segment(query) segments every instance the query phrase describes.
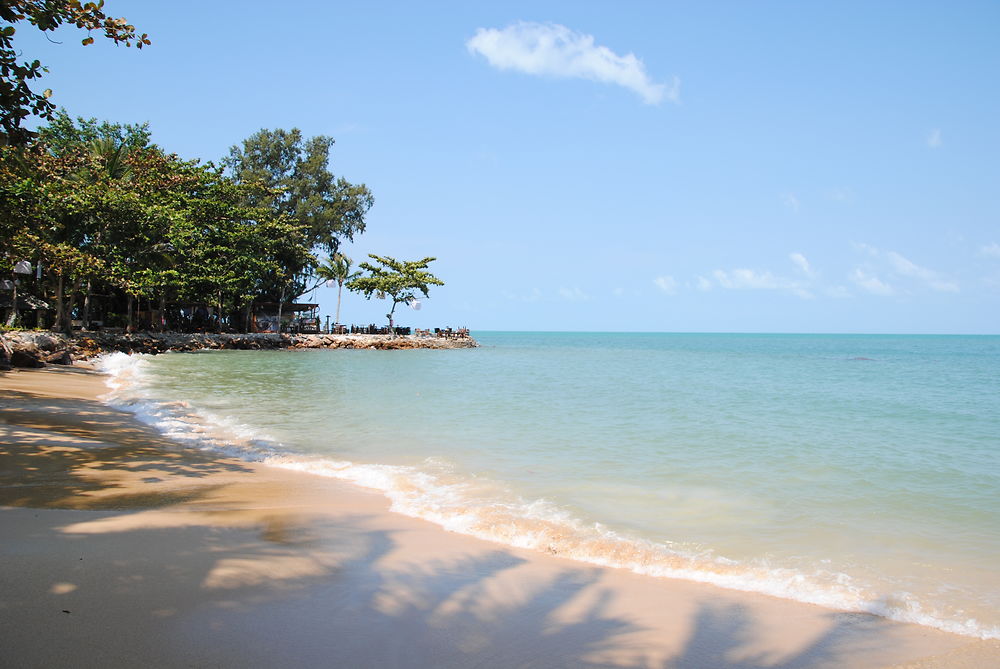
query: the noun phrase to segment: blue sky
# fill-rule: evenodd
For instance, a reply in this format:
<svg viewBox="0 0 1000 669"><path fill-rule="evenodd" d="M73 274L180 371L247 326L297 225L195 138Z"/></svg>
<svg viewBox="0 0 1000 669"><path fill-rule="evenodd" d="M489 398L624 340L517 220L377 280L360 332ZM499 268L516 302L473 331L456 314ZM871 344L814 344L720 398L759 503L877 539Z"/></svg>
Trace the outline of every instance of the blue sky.
<svg viewBox="0 0 1000 669"><path fill-rule="evenodd" d="M726 2L282 3L107 0L106 11L126 17L154 42L142 52L101 43L82 48L77 31L60 31L52 44L26 26L18 30L18 46L51 68L43 83L72 114L124 122L150 121L155 142L184 157L218 161L230 147L260 128L291 128L334 137L333 173L370 186L376 198L365 234L345 250L358 262L371 252L408 259L437 255L432 268L445 282L417 312L405 310L398 320L414 326L468 326L475 329L803 332L1000 333L1000 39L1000 4L993 2ZM382 322L385 304L347 294L341 314L346 322ZM331 314L336 293L322 288L316 297Z"/></svg>

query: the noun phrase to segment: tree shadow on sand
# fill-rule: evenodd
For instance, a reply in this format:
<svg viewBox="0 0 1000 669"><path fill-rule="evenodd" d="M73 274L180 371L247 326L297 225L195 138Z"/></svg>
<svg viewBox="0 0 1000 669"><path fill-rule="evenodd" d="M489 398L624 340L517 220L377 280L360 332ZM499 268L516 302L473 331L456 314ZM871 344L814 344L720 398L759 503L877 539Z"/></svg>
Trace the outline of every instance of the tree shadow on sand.
<svg viewBox="0 0 1000 669"><path fill-rule="evenodd" d="M274 528L234 529L200 526L113 530L121 514L98 513L82 523L65 524L69 511L53 511L44 517L62 521L41 531L35 526L28 538L11 536L17 554L0 549L5 568L0 575L0 588L5 594L0 611L0 626L9 631L6 656L45 659L71 656L78 643L90 662L116 657L124 647L159 666L376 666L389 667L554 666L540 658L560 657L559 666L590 666L583 656L613 644L616 637L630 629L630 623L603 615L607 594L600 595L571 622L557 623L551 614L595 583L597 570L566 570L506 603L484 605L484 588L525 561L502 550L402 567L383 567L382 562L398 548L392 532L371 530L363 516L311 521L298 540L283 527L280 541L267 540ZM33 547L55 565L41 585L16 577L25 560L34 560ZM108 612L126 612L128 635L108 629ZM162 546L185 547L155 560L134 548L137 540L151 552ZM0 509L0 528L11 513Z"/></svg>
<svg viewBox="0 0 1000 669"><path fill-rule="evenodd" d="M210 491L209 486L195 486L196 480L214 474L252 471L246 466L178 448L152 429L123 418L123 414L96 401L80 399L55 399L18 391L0 390L0 504L57 508L117 508L168 504L191 500ZM150 491L115 494L113 489L119 487L112 476L101 476L100 473L141 474ZM169 488L155 485L171 476L182 477L192 485L174 484Z"/></svg>
<svg viewBox="0 0 1000 669"><path fill-rule="evenodd" d="M266 517L252 525L228 526L219 523L221 512L184 511L185 524L157 526L149 520L123 525L121 519L143 514L50 512L48 525L25 536L5 530L6 512L0 509L0 527L11 539L0 548L4 568L0 573L0 627L9 631L8 652L48 660L82 651L91 665L111 662L127 648L134 661L158 666L437 667L626 667L766 669L857 666L859 643L877 640L878 619L867 616L836 620L821 638L787 656L754 650L755 624L749 611L734 607L701 607L694 615L683 649L657 658L636 636L648 631L637 621L611 612L616 593L601 584L602 569L567 564L521 580L526 560L502 548L416 560L406 555L397 530L373 529L379 519L361 515L289 519L285 516ZM16 576L36 560L45 560L46 577L40 585ZM838 647L849 635L852 651L846 656ZM126 635L108 626L128 620Z"/></svg>
<svg viewBox="0 0 1000 669"><path fill-rule="evenodd" d="M31 509L0 509L0 629L4 630L4 657L16 666L425 667L646 667L664 669L787 669L876 666L877 646L890 637L888 621L861 614L830 613L827 631L804 647L779 652L761 641L761 626L749 609L734 605L702 604L676 630L632 615L620 592L605 585L603 569L551 561L536 569L514 551L484 543L469 548L413 551L404 536L407 526L364 514L300 512L247 499L227 502L213 494L222 484L206 476L251 471L242 465L176 449L150 429L121 421L121 414L94 401L51 399L5 390L0 395L0 504L52 508L39 515ZM685 639L679 647L660 642L656 634ZM131 477L127 493L114 477ZM664 588L664 610L675 606ZM130 509L81 513L71 509ZM53 429L63 441L53 446Z"/></svg>
<svg viewBox="0 0 1000 669"><path fill-rule="evenodd" d="M891 623L872 615L859 613L831 612L828 617L832 623L826 632L811 643L788 654L778 654L773 651L753 650L757 630L755 622L747 609L736 605L722 606L702 606L694 617L692 634L681 653L661 666L670 669L701 669L715 667L730 669L801 669L827 667L861 666L862 658L876 651L886 638L880 635L880 630ZM878 661L863 666L882 666ZM849 648L852 660L848 660L845 654Z"/></svg>

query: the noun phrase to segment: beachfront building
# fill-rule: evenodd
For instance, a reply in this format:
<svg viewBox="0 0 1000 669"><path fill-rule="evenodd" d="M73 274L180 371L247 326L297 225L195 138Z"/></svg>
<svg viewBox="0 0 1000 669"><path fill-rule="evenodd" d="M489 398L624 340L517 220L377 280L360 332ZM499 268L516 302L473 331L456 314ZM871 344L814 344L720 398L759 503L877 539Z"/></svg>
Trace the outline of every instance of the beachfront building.
<svg viewBox="0 0 1000 669"><path fill-rule="evenodd" d="M252 314L251 327L251 332L269 333L285 332L300 333L318 333L320 329L320 323L317 313L319 304L287 303L280 305L275 302L257 304ZM280 329L279 326L279 310L280 312Z"/></svg>

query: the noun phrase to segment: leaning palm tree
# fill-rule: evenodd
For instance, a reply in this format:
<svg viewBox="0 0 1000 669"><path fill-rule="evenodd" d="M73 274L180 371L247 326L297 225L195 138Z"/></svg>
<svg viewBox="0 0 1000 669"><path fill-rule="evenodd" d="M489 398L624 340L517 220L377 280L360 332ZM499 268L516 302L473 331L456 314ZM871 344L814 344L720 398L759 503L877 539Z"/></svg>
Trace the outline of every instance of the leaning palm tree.
<svg viewBox="0 0 1000 669"><path fill-rule="evenodd" d="M338 286L338 296L335 320L335 325L340 323L339 315L340 311L342 291L344 283L360 276L359 272L351 272L352 260L344 254L337 252L328 258L326 263L322 264L317 268L316 273L319 277L329 282L332 281L336 282Z"/></svg>

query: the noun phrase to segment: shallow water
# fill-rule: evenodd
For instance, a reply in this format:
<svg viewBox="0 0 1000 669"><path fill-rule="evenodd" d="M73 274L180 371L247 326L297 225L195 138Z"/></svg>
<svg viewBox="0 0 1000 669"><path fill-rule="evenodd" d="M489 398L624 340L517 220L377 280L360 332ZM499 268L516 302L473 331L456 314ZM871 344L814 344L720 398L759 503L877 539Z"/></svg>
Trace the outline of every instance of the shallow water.
<svg viewBox="0 0 1000 669"><path fill-rule="evenodd" d="M452 530L654 575L687 578L837 607L871 612L974 636L1000 637L1000 337L538 333L475 333L484 347L470 350L212 352L106 359L115 389L109 398L193 447L210 448L358 482L385 491L398 511L434 520Z"/></svg>

